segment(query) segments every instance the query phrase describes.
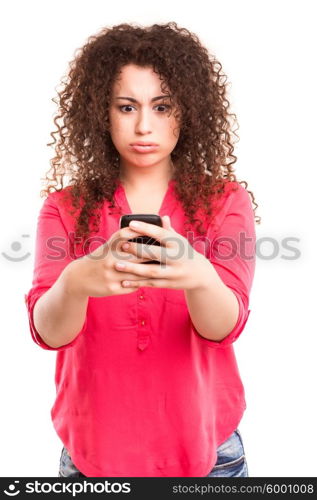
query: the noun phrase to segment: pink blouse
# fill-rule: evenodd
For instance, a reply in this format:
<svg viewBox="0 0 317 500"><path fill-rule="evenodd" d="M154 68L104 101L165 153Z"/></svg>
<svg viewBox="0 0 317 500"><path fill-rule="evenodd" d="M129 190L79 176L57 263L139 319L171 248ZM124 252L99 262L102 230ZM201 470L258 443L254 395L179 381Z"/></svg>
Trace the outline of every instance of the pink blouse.
<svg viewBox="0 0 317 500"><path fill-rule="evenodd" d="M73 341L58 348L53 348L44 343L34 326L33 309L37 299L51 287L67 264L73 260L93 251L119 229L120 206L123 214L132 214L121 183L115 191L115 208L106 200L101 211L100 228L87 245L79 244L80 249L73 250L74 220L62 202L67 188L50 194L43 203L38 219L32 288L25 296L31 334L34 342L44 349L57 351L55 380L56 398L51 413L53 425L63 444L69 452L76 467L87 477L118 477L153 476L182 477L207 476L217 461L217 447L228 438L237 427L246 408L244 390L232 345L243 331L249 315L249 297L255 270L255 225L250 196L240 183L228 182L224 193L217 202L217 216L207 231L208 244L194 231L191 245L208 258L225 284L235 293L239 303L239 317L233 330L220 342L208 340L200 335L191 321L183 290L143 287L131 293L98 298L89 297L85 323ZM175 180L170 180L159 214L170 216L172 227L179 233L189 239L183 228L185 218L182 206L174 192ZM230 190L237 185L238 191Z"/></svg>

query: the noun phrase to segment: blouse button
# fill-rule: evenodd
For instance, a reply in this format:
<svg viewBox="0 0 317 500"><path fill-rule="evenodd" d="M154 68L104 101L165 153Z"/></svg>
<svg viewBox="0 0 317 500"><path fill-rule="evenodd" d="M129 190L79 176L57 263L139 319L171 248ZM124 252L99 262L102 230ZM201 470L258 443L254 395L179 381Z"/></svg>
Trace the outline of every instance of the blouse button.
<svg viewBox="0 0 317 500"><path fill-rule="evenodd" d="M142 299L145 297L142 295L140 295L139 298Z"/></svg>
<svg viewBox="0 0 317 500"><path fill-rule="evenodd" d="M145 320L142 320L141 323L142 326L146 325L145 324Z"/></svg>

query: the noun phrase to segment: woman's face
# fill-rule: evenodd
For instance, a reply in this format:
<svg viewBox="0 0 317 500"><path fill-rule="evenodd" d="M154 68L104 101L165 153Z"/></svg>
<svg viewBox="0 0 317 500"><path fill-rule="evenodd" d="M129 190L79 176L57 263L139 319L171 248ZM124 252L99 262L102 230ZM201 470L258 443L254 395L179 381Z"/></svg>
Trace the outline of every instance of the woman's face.
<svg viewBox="0 0 317 500"><path fill-rule="evenodd" d="M133 64L128 64L122 68L118 78L113 86L109 109L110 133L113 143L120 155L121 166L125 167L132 166L142 168L146 167L163 168L170 165L170 155L177 143L179 136L179 126L173 114L175 110L171 108L171 104L168 94L163 94L161 88L161 81L156 73L149 67L144 68ZM138 142L148 142L157 144L154 148L147 150L146 148L138 150L131 145Z"/></svg>

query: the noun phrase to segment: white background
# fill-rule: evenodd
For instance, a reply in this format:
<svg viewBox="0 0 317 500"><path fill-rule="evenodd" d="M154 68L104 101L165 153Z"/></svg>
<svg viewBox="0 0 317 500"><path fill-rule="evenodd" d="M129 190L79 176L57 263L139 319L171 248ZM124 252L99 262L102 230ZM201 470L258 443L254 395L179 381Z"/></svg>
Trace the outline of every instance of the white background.
<svg viewBox="0 0 317 500"><path fill-rule="evenodd" d="M50 412L55 396L54 374L56 352L42 350L31 339L23 296L31 287L37 217L43 201L39 193L54 150L45 144L51 141L50 132L56 128L53 123L55 88L66 73L75 50L83 45L88 37L104 27L124 22L135 22L144 25L174 21L196 33L221 62L230 82L231 110L238 115L240 141L234 150L239 159L235 165L238 180L246 180L259 205L256 213L262 217L262 224L257 226L258 254L256 273L250 299L251 313L245 330L234 346L246 394L247 408L239 428L243 437L250 476L316 476L316 421L316 273L314 256L316 251L316 49L314 1L196 1L188 4L180 1L141 2L75 1L55 1L2 2L1 7L1 216L1 364L1 476L57 476L62 444L51 423ZM288 244L298 249L299 257L293 261L294 252L284 247L284 238L297 238ZM29 256L18 262L11 262L7 256L20 257L30 252Z"/></svg>

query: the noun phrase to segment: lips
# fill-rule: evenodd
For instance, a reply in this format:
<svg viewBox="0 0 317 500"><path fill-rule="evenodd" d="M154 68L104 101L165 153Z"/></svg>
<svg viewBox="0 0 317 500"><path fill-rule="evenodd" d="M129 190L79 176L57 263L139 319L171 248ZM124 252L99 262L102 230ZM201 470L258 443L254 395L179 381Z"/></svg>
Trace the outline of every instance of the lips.
<svg viewBox="0 0 317 500"><path fill-rule="evenodd" d="M139 141L137 142L131 143L132 146L136 145L147 146L155 146L159 145L156 143L143 141Z"/></svg>
<svg viewBox="0 0 317 500"><path fill-rule="evenodd" d="M147 153L156 151L158 147L158 144L152 143L139 142L131 144L131 147L134 151L142 153Z"/></svg>

